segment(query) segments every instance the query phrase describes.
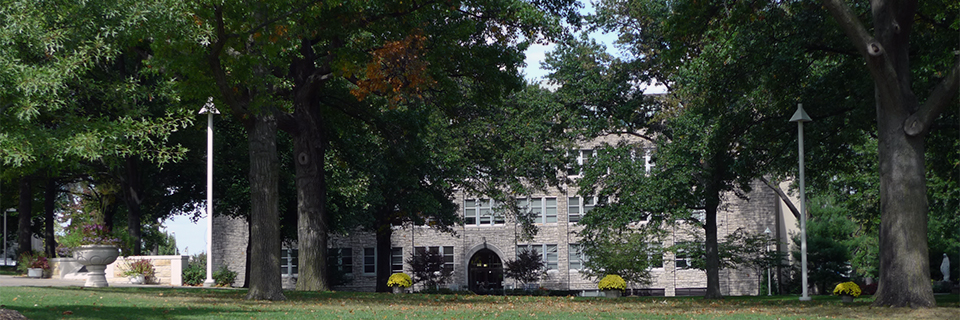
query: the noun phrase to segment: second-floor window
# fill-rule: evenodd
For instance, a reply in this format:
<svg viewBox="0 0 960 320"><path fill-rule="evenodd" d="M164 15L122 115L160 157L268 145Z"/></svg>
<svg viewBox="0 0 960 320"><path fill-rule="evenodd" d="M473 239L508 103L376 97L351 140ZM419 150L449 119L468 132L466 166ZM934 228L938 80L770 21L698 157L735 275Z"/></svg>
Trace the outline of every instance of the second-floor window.
<svg viewBox="0 0 960 320"><path fill-rule="evenodd" d="M573 223L578 223L581 217L590 211L593 210L597 203L597 197L568 197L568 222Z"/></svg>
<svg viewBox="0 0 960 320"><path fill-rule="evenodd" d="M557 223L557 198L522 198L517 200L518 208L522 211L530 212L534 218L535 223Z"/></svg>
<svg viewBox="0 0 960 320"><path fill-rule="evenodd" d="M465 225L470 226L504 224L505 222L503 215L497 214L494 212L495 202L491 199L466 199L463 206L464 220Z"/></svg>

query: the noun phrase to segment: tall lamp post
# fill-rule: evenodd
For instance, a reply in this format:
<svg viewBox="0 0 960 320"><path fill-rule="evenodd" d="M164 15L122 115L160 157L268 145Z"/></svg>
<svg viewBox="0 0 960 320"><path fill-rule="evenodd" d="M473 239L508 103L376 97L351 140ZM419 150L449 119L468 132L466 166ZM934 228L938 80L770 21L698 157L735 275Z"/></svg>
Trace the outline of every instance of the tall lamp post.
<svg viewBox="0 0 960 320"><path fill-rule="evenodd" d="M207 218L206 216L207 223L206 252L206 278L203 284L204 287L212 287L215 283L212 277L213 270L212 261L213 203L213 115L221 113L214 107L213 98L209 97L207 102L200 111L199 114L207 114L207 194L207 199L206 204Z"/></svg>
<svg viewBox="0 0 960 320"><path fill-rule="evenodd" d="M801 267L802 289L802 296L798 299L801 301L810 301L811 299L808 292L807 261L806 219L805 200L805 186L804 165L803 126L804 122L811 122L810 118L802 108L802 104L798 104L798 109L789 121L798 123L798 128L799 173L800 209L801 249Z"/></svg>
<svg viewBox="0 0 960 320"><path fill-rule="evenodd" d="M771 279L771 275L769 263L766 267L767 278L767 282L768 296L772 296L771 286L772 288ZM764 232L765 236L765 240L769 241L770 233L771 235L771 230L767 227ZM765 243L764 246L764 252L767 253L769 252L769 243ZM766 258L770 258L769 257L768 253Z"/></svg>
<svg viewBox="0 0 960 320"><path fill-rule="evenodd" d="M16 208L9 208L4 211L3 228L3 252L4 266L8 266L8 260L7 231L7 213L12 213L16 212Z"/></svg>

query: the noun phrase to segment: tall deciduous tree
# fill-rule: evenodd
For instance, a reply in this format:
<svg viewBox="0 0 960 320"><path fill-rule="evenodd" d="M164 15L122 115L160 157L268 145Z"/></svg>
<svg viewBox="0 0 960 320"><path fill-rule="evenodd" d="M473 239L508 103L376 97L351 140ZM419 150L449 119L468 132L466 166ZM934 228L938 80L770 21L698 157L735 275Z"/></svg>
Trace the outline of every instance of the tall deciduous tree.
<svg viewBox="0 0 960 320"><path fill-rule="evenodd" d="M911 38L915 37L914 28L924 26L916 22L932 12L919 11L920 3L914 0L899 1L881 0L871 2L873 31L872 35L847 3L839 0L825 0L824 4L863 58L875 86L876 106L876 117L879 145L880 197L881 224L880 229L880 280L874 305L891 306L932 307L936 305L930 281L927 236L928 207L925 156L925 139L936 119L956 96L960 85L960 60L945 69L938 69L939 75L919 74L942 79L928 92L918 94L912 79L917 75L911 64Z"/></svg>
<svg viewBox="0 0 960 320"><path fill-rule="evenodd" d="M790 172L789 145L793 141L783 122L802 101L816 123L807 128L807 141L814 141L811 154L824 154L830 157L814 157L810 163L813 168L844 170L839 160L858 155L852 147L863 143L864 132L878 130L881 141L881 179L909 179L888 181L885 188L908 187L910 192L881 191L884 199L897 204L881 205L884 223L881 238L892 243L880 246L890 253L881 269L890 271L898 298L879 298L877 304L926 306L933 302L924 284L928 279L916 264L908 272L906 262L926 261L926 248L913 241L925 237L926 202L923 190L923 136L944 105L956 94L958 68L946 47L945 39L955 38L949 22L956 19L946 3L917 5L916 1L874 3L875 27L879 40L874 41L841 1L827 1L837 19L858 46L854 52L817 1L778 2L602 1L595 21L621 34L620 41L638 58L632 61L635 81L657 80L671 87L679 99L679 108L664 114L667 121L674 115L698 123L684 133L668 127L666 136L676 141L687 135L710 138L690 145L690 149L707 151L699 158L676 161L701 164L707 183L697 189L708 192L727 189L734 180L742 187L751 179L770 173L779 178ZM873 81L861 76L858 54L868 59ZM907 50L911 32L929 41L915 50ZM912 90L930 91L931 95L922 108ZM715 278L708 269L708 296L717 297ZM900 154L901 148L909 149L906 163L893 163L893 154ZM876 102L862 92L871 91L871 86L878 88ZM711 259L711 231L707 228L708 264ZM925 76L910 82L910 74L920 70ZM663 171L666 158L659 150L658 165ZM863 119L878 117L876 129ZM709 209L717 197L703 198ZM922 58L909 60L911 51ZM706 226L711 225L708 209Z"/></svg>

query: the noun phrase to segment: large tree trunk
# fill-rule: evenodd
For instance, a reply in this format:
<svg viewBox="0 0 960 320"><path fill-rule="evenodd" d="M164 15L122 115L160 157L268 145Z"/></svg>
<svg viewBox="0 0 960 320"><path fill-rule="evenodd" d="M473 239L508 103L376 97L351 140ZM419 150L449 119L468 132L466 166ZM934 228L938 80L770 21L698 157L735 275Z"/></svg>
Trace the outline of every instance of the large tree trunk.
<svg viewBox="0 0 960 320"><path fill-rule="evenodd" d="M324 164L325 142L322 124L318 110L316 94L318 90L317 81L312 75L316 72L315 57L309 40L304 39L300 47L303 57L292 62L290 73L295 82L294 93L294 115L295 128L292 133L294 137L294 153L298 206L298 277L295 289L302 291L322 291L329 290L328 276L326 260L327 250L326 197L326 184L324 172Z"/></svg>
<svg viewBox="0 0 960 320"><path fill-rule="evenodd" d="M48 177L45 188L44 203L44 236L45 252L48 257L56 257L56 249L57 245L54 234L54 224L56 223L54 215L56 200L58 193L58 188L57 179L50 177Z"/></svg>
<svg viewBox="0 0 960 320"><path fill-rule="evenodd" d="M127 222L128 234L132 240L132 255L141 255L142 239L141 206L143 193L140 175L139 164L136 158L128 157L124 160L126 161L124 176L122 184L123 190L122 189L123 198L128 210L127 217Z"/></svg>
<svg viewBox="0 0 960 320"><path fill-rule="evenodd" d="M276 144L277 122L275 115L269 112L265 112L260 115L254 116L252 128L249 133L251 208L251 259L246 262L250 265L250 288L246 299L257 300L285 300L282 290L280 263L281 243L280 243L278 182L279 168Z"/></svg>
<svg viewBox="0 0 960 320"><path fill-rule="evenodd" d="M391 267L392 243L391 239L392 235L392 228L388 221L387 223L379 223L377 227L376 238L376 292L390 292L392 289L387 286L387 282L392 272Z"/></svg>
<svg viewBox="0 0 960 320"><path fill-rule="evenodd" d="M326 267L327 227L325 221L325 179L323 171L324 161L324 149L318 126L314 122L313 117L307 110L308 106L298 106L295 116L299 129L299 134L294 136L294 147L296 167L296 178L298 205L298 263L299 267L296 289L300 291L322 291L329 290Z"/></svg>
<svg viewBox="0 0 960 320"><path fill-rule="evenodd" d="M712 188L708 188L705 210L705 221L704 225L705 233L705 262L707 281L707 287L704 298L707 299L719 299L723 298L720 288L719 274L720 264L718 247L717 214L717 210L719 206L719 192L709 192Z"/></svg>
<svg viewBox="0 0 960 320"><path fill-rule="evenodd" d="M891 306L932 307L936 305L932 290L930 279L927 238L928 208L926 189L924 151L924 137L909 137L904 133L902 125L908 116L905 106L893 105L889 102L881 100L878 104L879 154L881 215L880 239L880 280L874 304L880 306Z"/></svg>
<svg viewBox="0 0 960 320"><path fill-rule="evenodd" d="M32 206L33 199L32 194L32 186L31 177L25 176L20 179L19 187L18 222L18 240L17 257L24 253L31 251L31 240L32 232L31 228Z"/></svg>

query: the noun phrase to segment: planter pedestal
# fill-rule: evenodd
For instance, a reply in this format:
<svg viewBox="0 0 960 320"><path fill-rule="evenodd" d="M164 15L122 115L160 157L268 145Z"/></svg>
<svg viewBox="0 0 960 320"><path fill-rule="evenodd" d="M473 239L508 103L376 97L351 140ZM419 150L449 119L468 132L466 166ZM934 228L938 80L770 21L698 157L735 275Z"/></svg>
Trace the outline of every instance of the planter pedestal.
<svg viewBox="0 0 960 320"><path fill-rule="evenodd" d="M621 290L603 290L604 294L605 297L610 298L619 298L621 295Z"/></svg>
<svg viewBox="0 0 960 320"><path fill-rule="evenodd" d="M401 294L405 293L406 289L405 291L406 288L399 286L393 286L392 289L393 293L396 294Z"/></svg>
<svg viewBox="0 0 960 320"><path fill-rule="evenodd" d="M110 245L84 245L74 250L74 257L88 269L88 278L84 285L86 287L109 287L105 277L105 270L107 265L115 261L119 255L119 251L118 247Z"/></svg>
<svg viewBox="0 0 960 320"><path fill-rule="evenodd" d="M841 301L844 303L851 303L854 301L854 297L851 295L841 295Z"/></svg>

